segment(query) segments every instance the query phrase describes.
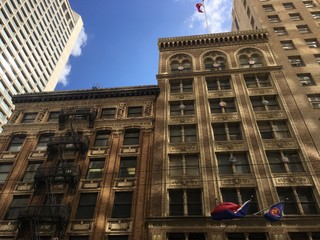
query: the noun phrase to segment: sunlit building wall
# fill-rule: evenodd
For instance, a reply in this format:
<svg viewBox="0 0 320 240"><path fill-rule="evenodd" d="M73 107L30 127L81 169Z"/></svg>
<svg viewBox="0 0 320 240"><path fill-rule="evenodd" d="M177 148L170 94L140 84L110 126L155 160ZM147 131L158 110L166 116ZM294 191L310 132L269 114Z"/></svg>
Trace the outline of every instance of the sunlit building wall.
<svg viewBox="0 0 320 240"><path fill-rule="evenodd" d="M49 1L35 0L30 1L22 0L2 0L0 3L0 88L1 95L0 106L0 126L6 123L14 108L11 98L14 94L48 91L54 90L83 24L80 16L71 9L68 0Z"/></svg>

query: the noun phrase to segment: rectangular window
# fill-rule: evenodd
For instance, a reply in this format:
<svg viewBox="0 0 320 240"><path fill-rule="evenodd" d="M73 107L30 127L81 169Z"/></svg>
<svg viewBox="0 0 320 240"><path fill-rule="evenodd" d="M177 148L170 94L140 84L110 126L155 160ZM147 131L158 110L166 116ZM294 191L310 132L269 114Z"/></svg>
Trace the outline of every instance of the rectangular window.
<svg viewBox="0 0 320 240"><path fill-rule="evenodd" d="M276 35L280 36L283 35L287 35L288 34L286 28L284 27L276 27L275 26L274 31L276 34Z"/></svg>
<svg viewBox="0 0 320 240"><path fill-rule="evenodd" d="M18 217L21 209L27 206L29 201L30 196L28 195L15 195L14 197L13 195L13 199L11 203L10 207L7 212L5 216L5 220L17 220Z"/></svg>
<svg viewBox="0 0 320 240"><path fill-rule="evenodd" d="M247 153L245 152L231 152L229 153L216 153L218 164L219 173L222 174L241 174L250 173L250 169L248 161Z"/></svg>
<svg viewBox="0 0 320 240"><path fill-rule="evenodd" d="M133 107L128 107L128 112L127 116L130 117L142 117L142 106L135 106Z"/></svg>
<svg viewBox="0 0 320 240"><path fill-rule="evenodd" d="M320 19L320 11L315 11L317 12L311 12L312 17L315 19Z"/></svg>
<svg viewBox="0 0 320 240"><path fill-rule="evenodd" d="M109 145L110 137L111 132L108 130L102 130L104 131L99 131L96 133L96 137L94 143L94 147L107 147Z"/></svg>
<svg viewBox="0 0 320 240"><path fill-rule="evenodd" d="M247 88L257 88L268 87L272 86L270 79L269 74L265 73L267 74L252 74L244 75L244 78Z"/></svg>
<svg viewBox="0 0 320 240"><path fill-rule="evenodd" d="M266 233L227 233L227 240L268 240L267 235Z"/></svg>
<svg viewBox="0 0 320 240"><path fill-rule="evenodd" d="M198 176L199 174L199 158L198 154L170 154L169 157L169 175L172 176Z"/></svg>
<svg viewBox="0 0 320 240"><path fill-rule="evenodd" d="M251 199L249 211L250 212L247 213L252 214L258 211L258 205L256 201L256 193L254 188L221 188L222 201L225 202L232 202L237 204L242 205L247 201Z"/></svg>
<svg viewBox="0 0 320 240"><path fill-rule="evenodd" d="M305 66L305 65L301 57L302 56L288 56L288 59L291 65L291 66L296 67L298 67Z"/></svg>
<svg viewBox="0 0 320 240"><path fill-rule="evenodd" d="M213 123L214 140L215 139L217 141L236 140L240 140L242 139L242 135L241 130L240 123L236 122L232 122L228 123Z"/></svg>
<svg viewBox="0 0 320 240"><path fill-rule="evenodd" d="M194 101L176 101L174 102L170 102L170 116L178 116L189 115L193 115L195 114L194 107Z"/></svg>
<svg viewBox="0 0 320 240"><path fill-rule="evenodd" d="M269 96L256 96L250 97L251 103L254 111L265 111L280 110L280 107L277 100L277 96L275 95L271 95Z"/></svg>
<svg viewBox="0 0 320 240"><path fill-rule="evenodd" d="M138 129L128 129L127 131L126 129L124 136L124 140L123 145L138 145L139 143L140 130Z"/></svg>
<svg viewBox="0 0 320 240"><path fill-rule="evenodd" d="M48 122L58 122L59 120L59 118L60 112L51 112L49 113Z"/></svg>
<svg viewBox="0 0 320 240"><path fill-rule="evenodd" d="M206 240L205 234L203 233L167 233L166 240Z"/></svg>
<svg viewBox="0 0 320 240"><path fill-rule="evenodd" d="M25 182L33 182L34 180L34 176L38 168L41 164L40 162L30 162L29 164L28 162L27 168L24 173L24 175L22 181Z"/></svg>
<svg viewBox="0 0 320 240"><path fill-rule="evenodd" d="M70 235L69 240L89 240L89 236L71 236ZM49 240L52 238L50 236Z"/></svg>
<svg viewBox="0 0 320 240"><path fill-rule="evenodd" d="M297 25L297 27L296 25L297 29L299 32L300 33L302 34L309 33L311 32L308 26L309 25Z"/></svg>
<svg viewBox="0 0 320 240"><path fill-rule="evenodd" d="M313 38L311 39L305 39L305 42L309 48L319 48L319 41L318 43L317 39Z"/></svg>
<svg viewBox="0 0 320 240"><path fill-rule="evenodd" d="M14 135L12 138L10 143L8 147L7 146L7 151L14 152L18 152L20 151L26 136L24 135Z"/></svg>
<svg viewBox="0 0 320 240"><path fill-rule="evenodd" d="M170 83L170 92L173 93L179 93L192 92L193 90L193 86L192 81L193 83L192 79L183 79L179 80L171 80Z"/></svg>
<svg viewBox="0 0 320 240"><path fill-rule="evenodd" d="M101 119L114 119L116 115L116 108L104 108L106 109L102 109L101 114Z"/></svg>
<svg viewBox="0 0 320 240"><path fill-rule="evenodd" d="M292 50L296 49L294 44L293 44L292 40L288 40L284 41L280 41L281 44L283 49L286 50Z"/></svg>
<svg viewBox="0 0 320 240"><path fill-rule="evenodd" d="M268 16L268 19L270 23L276 23L280 22L280 19L278 15L272 15Z"/></svg>
<svg viewBox="0 0 320 240"><path fill-rule="evenodd" d="M107 239L108 240L128 240L128 235L116 235L112 236L114 235L109 235Z"/></svg>
<svg viewBox="0 0 320 240"><path fill-rule="evenodd" d="M137 157L121 157L120 162L120 166L119 173L118 177L121 178L126 178L135 177L137 161Z"/></svg>
<svg viewBox="0 0 320 240"><path fill-rule="evenodd" d="M296 8L295 7L293 3L291 2L286 2L288 3L283 3L283 7L287 10L291 10Z"/></svg>
<svg viewBox="0 0 320 240"><path fill-rule="evenodd" d="M270 12L275 10L273 6L274 5L268 4L266 5L264 5L262 6L265 12Z"/></svg>
<svg viewBox="0 0 320 240"><path fill-rule="evenodd" d="M169 192L169 215L172 216L197 216L202 215L202 194L200 189L170 189Z"/></svg>
<svg viewBox="0 0 320 240"><path fill-rule="evenodd" d="M169 126L170 132L170 143L178 143L197 142L197 130L195 125L182 125L178 126Z"/></svg>
<svg viewBox="0 0 320 240"><path fill-rule="evenodd" d="M320 64L320 54L315 54L314 56L316 60L317 63Z"/></svg>
<svg viewBox="0 0 320 240"><path fill-rule="evenodd" d="M112 214L112 218L130 218L131 216L132 201L132 197L133 193L131 192L115 192L114 204L113 207Z"/></svg>
<svg viewBox="0 0 320 240"><path fill-rule="evenodd" d="M100 159L100 158L98 159L90 159L89 167L86 178L89 179L99 179L103 177L103 172L105 161L105 159Z"/></svg>
<svg viewBox="0 0 320 240"><path fill-rule="evenodd" d="M8 175L11 170L13 164L11 163L1 163L0 166L0 186L2 186L6 179Z"/></svg>
<svg viewBox="0 0 320 240"><path fill-rule="evenodd" d="M320 238L320 232L308 232L310 233L304 232L289 232L290 240L319 240Z"/></svg>
<svg viewBox="0 0 320 240"><path fill-rule="evenodd" d="M289 14L290 19L293 21L298 21L303 20L300 14L298 13L293 13Z"/></svg>
<svg viewBox="0 0 320 240"><path fill-rule="evenodd" d="M306 8L311 8L315 7L315 5L313 1L303 1L303 5L304 4Z"/></svg>
<svg viewBox="0 0 320 240"><path fill-rule="evenodd" d="M92 219L94 215L94 214L96 203L98 193L81 193L80 197L76 214L75 218L78 219Z"/></svg>
<svg viewBox="0 0 320 240"><path fill-rule="evenodd" d="M278 139L291 138L291 134L290 133L289 128L285 120L276 120L272 121L259 121L257 122L262 139Z"/></svg>
<svg viewBox="0 0 320 240"><path fill-rule="evenodd" d="M53 134L43 134L41 135L40 135L37 145L35 149L37 151L45 151L47 150L47 146L50 140L53 136Z"/></svg>
<svg viewBox="0 0 320 240"><path fill-rule="evenodd" d="M297 74L297 76L301 85L304 86L314 86L315 84L315 83L310 73L299 73L301 74Z"/></svg>
<svg viewBox="0 0 320 240"><path fill-rule="evenodd" d="M303 172L304 170L299 154L296 150L287 150L285 151L267 151L266 153L270 168L273 173L284 173L299 172Z"/></svg>
<svg viewBox="0 0 320 240"><path fill-rule="evenodd" d="M217 77L210 77L206 78L207 86L208 91L221 90L227 90L232 89L231 82L231 77L229 76L219 76Z"/></svg>
<svg viewBox="0 0 320 240"><path fill-rule="evenodd" d="M38 114L39 113L25 113L23 117L22 123L34 123L36 118Z"/></svg>
<svg viewBox="0 0 320 240"><path fill-rule="evenodd" d="M224 98L222 99L210 99L209 102L210 106L211 114L216 113L222 113L237 112L237 110L235 102L235 98Z"/></svg>
<svg viewBox="0 0 320 240"><path fill-rule="evenodd" d="M317 206L313 192L311 188L312 187L297 187L293 188L289 187L280 187L276 189L280 200L282 200L286 199L285 204L285 213L286 215L297 214L317 214L319 213L319 209Z"/></svg>
<svg viewBox="0 0 320 240"><path fill-rule="evenodd" d="M308 99L311 105L314 109L320 109L320 95L307 95L308 97Z"/></svg>

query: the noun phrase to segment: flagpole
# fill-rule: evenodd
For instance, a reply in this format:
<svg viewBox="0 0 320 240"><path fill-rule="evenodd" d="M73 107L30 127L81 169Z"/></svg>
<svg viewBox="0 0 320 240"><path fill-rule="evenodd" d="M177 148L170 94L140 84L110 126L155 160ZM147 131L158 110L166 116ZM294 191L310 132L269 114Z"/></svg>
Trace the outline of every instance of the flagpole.
<svg viewBox="0 0 320 240"><path fill-rule="evenodd" d="M208 35L210 33L209 28L207 17L206 12L205 3L204 5L204 0L202 0L203 4L203 6L205 18L206 23L207 27Z"/></svg>
<svg viewBox="0 0 320 240"><path fill-rule="evenodd" d="M285 201L286 200L281 200L281 201L274 203L271 205L253 214L254 216L262 212L264 212L264 211L269 209L274 205Z"/></svg>

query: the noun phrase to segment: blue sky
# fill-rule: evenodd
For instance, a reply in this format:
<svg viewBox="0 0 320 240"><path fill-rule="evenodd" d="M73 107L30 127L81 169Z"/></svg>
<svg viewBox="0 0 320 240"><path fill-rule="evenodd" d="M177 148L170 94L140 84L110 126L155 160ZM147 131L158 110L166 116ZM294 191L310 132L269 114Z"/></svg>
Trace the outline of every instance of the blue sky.
<svg viewBox="0 0 320 240"><path fill-rule="evenodd" d="M156 84L156 79L158 60L158 53L157 42L158 38L204 34L208 33L205 21L204 14L198 13L195 5L202 0L163 0L159 1L149 0L123 1L89 0L69 0L72 9L81 15L84 23L84 27L77 44L61 78L55 90L89 89L93 87L108 88L114 87ZM230 31L231 10L232 0L205 0L205 4L210 33Z"/></svg>

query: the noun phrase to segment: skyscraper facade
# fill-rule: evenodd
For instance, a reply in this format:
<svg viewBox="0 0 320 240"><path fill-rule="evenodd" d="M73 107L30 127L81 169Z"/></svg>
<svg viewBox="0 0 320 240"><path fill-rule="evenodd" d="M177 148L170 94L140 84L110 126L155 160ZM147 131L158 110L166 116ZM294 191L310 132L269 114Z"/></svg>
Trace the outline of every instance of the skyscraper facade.
<svg viewBox="0 0 320 240"><path fill-rule="evenodd" d="M319 26L320 22L320 4L319 0L303 1L271 0L242 0L238 1L233 1L233 19L232 30L269 29L269 41L278 63L283 66L283 71L285 75L289 89L294 101L298 107L298 111L302 114L303 120L298 125L301 131L307 130L312 137L312 140L316 146L318 152L320 149L320 136L318 133L320 113L320 70L320 46L319 42L320 30Z"/></svg>
<svg viewBox="0 0 320 240"><path fill-rule="evenodd" d="M13 95L21 93L27 93L53 90L57 83L83 25L81 17L71 9L68 0L59 0L55 1L47 0L42 1L38 0L27 1L23 0L0 0L0 90L1 94L0 107L0 126L6 123L14 107L11 99Z"/></svg>

